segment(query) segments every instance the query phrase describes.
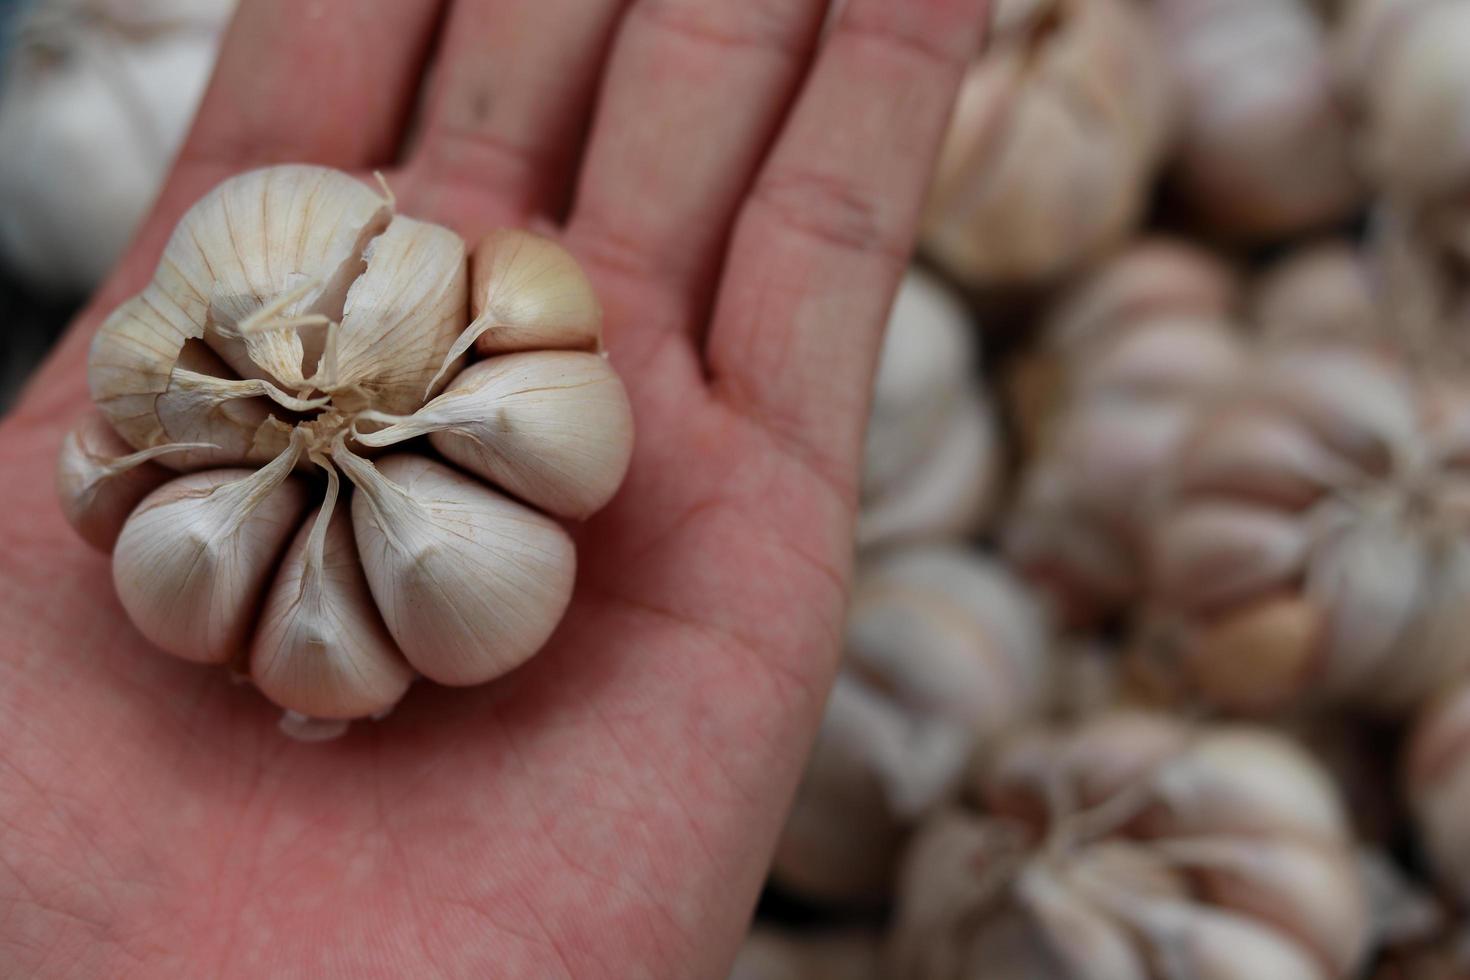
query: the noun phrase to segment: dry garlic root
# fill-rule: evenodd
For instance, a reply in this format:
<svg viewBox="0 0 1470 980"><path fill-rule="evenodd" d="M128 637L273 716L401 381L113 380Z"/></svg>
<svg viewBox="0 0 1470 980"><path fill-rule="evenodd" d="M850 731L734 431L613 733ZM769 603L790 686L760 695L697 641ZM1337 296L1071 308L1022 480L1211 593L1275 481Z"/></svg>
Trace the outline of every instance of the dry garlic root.
<svg viewBox="0 0 1470 980"><path fill-rule="evenodd" d="M972 553L954 547L926 547L885 554L861 569L848 619L844 664L832 693L814 751L774 860L773 877L788 889L813 898L841 902L879 901L889 893L896 854L912 822L951 793L963 774L976 741L994 735L1039 709L1049 687L1050 651L1046 625L1034 600L1004 569Z"/></svg>
<svg viewBox="0 0 1470 980"><path fill-rule="evenodd" d="M851 931L806 934L787 934L758 926L744 941L728 980L878 980L882 978L880 944L876 935L867 932Z"/></svg>
<svg viewBox="0 0 1470 980"><path fill-rule="evenodd" d="M394 214L393 202L343 173L308 166L278 166L231 177L183 216L149 285L108 317L93 342L88 377L100 417L86 418L67 440L58 467L63 510L88 543L113 553L114 580L124 608L142 635L175 657L244 669L267 697L296 715L345 720L384 712L401 697L416 672L447 685L481 684L519 665L545 644L570 599L575 570L574 546L556 518L584 519L611 499L627 469L632 447L632 414L620 380L598 349L601 314L589 284L572 257L551 241L518 230L494 232L476 249L472 287L463 242L448 229ZM470 346L490 357L459 371Z"/></svg>
<svg viewBox="0 0 1470 980"><path fill-rule="evenodd" d="M1164 716L1120 711L1067 731L1029 732L1003 747L977 781L983 809L952 808L923 827L905 859L897 920L891 946L893 974L907 979L1132 980L1329 980L1350 977L1363 961L1368 933L1367 910L1344 812L1326 775L1291 742L1265 730L1221 726L1192 731Z"/></svg>
<svg viewBox="0 0 1470 980"><path fill-rule="evenodd" d="M879 366L866 439L857 543L865 548L968 535L980 527L994 503L1001 474L1000 446L994 412L982 385L974 377L977 348L975 327L961 301L939 281L917 269L910 269L900 289L889 322Z"/></svg>
<svg viewBox="0 0 1470 980"><path fill-rule="evenodd" d="M1437 878L1462 906L1470 901L1470 751L1470 683L1460 682L1427 707L1415 722L1407 747L1404 765L1405 786L1428 861Z"/></svg>
<svg viewBox="0 0 1470 980"><path fill-rule="evenodd" d="M1168 90L1163 63L1146 17L1124 0L1003 0L994 5L995 20L988 47L971 67L962 88L935 177L922 236L925 249L958 280L973 287L1015 287L1053 278L1116 244L1132 229L1143 209L1152 173L1162 154L1169 124Z"/></svg>
<svg viewBox="0 0 1470 980"><path fill-rule="evenodd" d="M1145 243L1107 263L1063 299L1046 324L1046 343L1061 366L1056 407L1042 427L1041 448L1027 467L1004 535L1007 556L1056 598L1066 621L1089 622L1138 595L1142 581L1148 487L1204 398L1234 380L1244 359L1242 344L1224 310L1234 295L1229 274L1208 257L1177 244Z"/></svg>
<svg viewBox="0 0 1470 980"><path fill-rule="evenodd" d="M1214 231L1231 237L1272 238L1300 232L1346 217L1359 203L1362 191L1354 169L1346 116L1339 102L1322 24L1302 0L1151 0L1161 37L1182 96L1181 144L1173 173L1180 190L1198 216Z"/></svg>
<svg viewBox="0 0 1470 980"><path fill-rule="evenodd" d="M1250 372L1254 382L1201 417L1173 460L1167 499L1152 523L1152 591L1164 622L1162 642L1197 693L1215 704L1237 710L1267 710L1311 699L1398 712L1411 708L1470 667L1470 646L1465 643L1470 581L1470 393L1457 385L1419 380L1391 358L1348 347L1298 347L1267 354Z"/></svg>

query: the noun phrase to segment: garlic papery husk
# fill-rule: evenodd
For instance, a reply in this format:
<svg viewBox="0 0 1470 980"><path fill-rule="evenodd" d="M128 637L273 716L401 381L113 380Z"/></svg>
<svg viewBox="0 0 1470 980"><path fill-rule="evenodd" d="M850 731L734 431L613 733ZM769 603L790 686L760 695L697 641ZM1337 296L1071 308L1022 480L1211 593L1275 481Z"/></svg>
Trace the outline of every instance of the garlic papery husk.
<svg viewBox="0 0 1470 980"><path fill-rule="evenodd" d="M1017 287L1053 278L1104 252L1125 237L1138 220L1170 126L1169 91L1161 55L1146 15L1124 0L1006 0L993 6L996 22L987 46L971 66L960 91L930 194L921 237L926 251L957 279L972 287Z"/></svg>
<svg viewBox="0 0 1470 980"><path fill-rule="evenodd" d="M1300 248L1272 265L1254 282L1250 304L1252 321L1267 344L1282 346L1297 343L1343 342L1368 346L1384 342L1384 316L1380 306L1379 288L1368 257L1356 245L1345 240L1328 240Z"/></svg>
<svg viewBox="0 0 1470 980"><path fill-rule="evenodd" d="M1020 976L1036 978L1226 978L1301 977L1316 980L1353 976L1364 962L1369 934L1367 903L1343 806L1325 772L1292 741L1270 731L1227 726L1191 727L1166 715L1109 713L1066 729L1024 733L999 748L977 774L976 805L952 807L922 826L905 860L891 951L894 974L915 979Z"/></svg>
<svg viewBox="0 0 1470 980"><path fill-rule="evenodd" d="M363 446L384 447L427 434L434 448L454 463L538 507L556 515L581 519L602 508L621 484L632 456L633 417L623 384L607 360L600 355L566 350L503 355L462 370L448 390L407 418L376 412L360 413L360 420L387 424L383 428L357 436Z"/></svg>
<svg viewBox="0 0 1470 980"><path fill-rule="evenodd" d="M170 473L151 462L163 456L207 447L194 444L174 444L137 452L122 441L100 415L90 412L66 435L58 458L57 482L63 513L69 523L86 542L102 552L110 552L129 514L149 494L170 478Z"/></svg>
<svg viewBox="0 0 1470 980"><path fill-rule="evenodd" d="M1335 344L1267 350L1249 373L1251 380L1200 417L1181 443L1151 517L1153 610L1171 624L1165 630L1185 681L1204 700L1235 711L1284 708L1312 701L1360 706L1396 715L1412 708L1470 667L1463 609L1470 596L1470 515L1464 506L1470 401L1459 382L1419 377L1385 354ZM1249 518L1230 525L1221 515Z"/></svg>
<svg viewBox="0 0 1470 980"><path fill-rule="evenodd" d="M444 685L480 684L518 666L543 646L566 610L575 576L575 552L570 538L556 522L443 465L409 453L388 456L371 463L340 448L331 458L358 488L352 503L353 525L366 579L389 631L410 664L423 675Z"/></svg>
<svg viewBox="0 0 1470 980"><path fill-rule="evenodd" d="M1465 819L1470 810L1470 704L1470 684L1461 681L1426 707L1415 721L1407 745L1404 765L1405 789L1413 813L1420 842L1433 873L1461 906L1470 901L1470 828Z"/></svg>
<svg viewBox="0 0 1470 980"><path fill-rule="evenodd" d="M285 554L261 612L251 648L249 672L256 686L276 703L289 710L314 719L345 719L377 714L394 706L414 678L377 612L359 557L347 508L338 508L339 476L331 470L328 496L317 518L302 525Z"/></svg>
<svg viewBox="0 0 1470 980"><path fill-rule="evenodd" d="M729 975L729 980L881 980L881 967L880 942L876 934L864 931L784 932L758 924L745 939Z"/></svg>
<svg viewBox="0 0 1470 980"><path fill-rule="evenodd" d="M548 238L525 237L525 250L476 260L501 270L486 298L533 348L460 369L469 347L469 271L463 242L451 230L393 213L394 199L334 170L291 165L244 173L223 182L192 207L175 230L152 281L108 317L93 344L88 379L108 430L84 429L65 446L58 479L66 511L88 539L105 548L126 515L114 557L114 579L128 615L149 640L186 659L248 667L261 692L287 710L281 731L308 741L342 734L351 718L381 717L402 697L416 673L456 686L486 682L522 664L546 643L569 605L577 566L571 536L552 517L587 518L614 495L628 468L633 438L630 403L610 362L601 354L555 349L565 336L568 282L586 284L573 258ZM576 326L591 349L599 346L596 315ZM520 234L507 232L487 238L492 251Z"/></svg>
<svg viewBox="0 0 1470 980"><path fill-rule="evenodd" d="M901 284L888 320L874 384L872 403L865 436L862 493L865 498L875 497L903 482L933 454L944 435L946 422L974 384L970 377L977 368L977 329L961 300L935 276L911 266Z"/></svg>
<svg viewBox="0 0 1470 980"><path fill-rule="evenodd" d="M1192 209L1212 231L1235 238L1279 238L1343 219L1358 205L1363 192L1354 170L1346 115L1336 92L1323 26L1302 0L1150 0L1181 98L1181 144L1172 174Z"/></svg>
<svg viewBox="0 0 1470 980"><path fill-rule="evenodd" d="M938 546L899 550L874 558L861 569L848 621L844 664L830 699L816 745L776 855L772 873L777 882L801 895L832 902L879 901L888 893L897 849L914 820L949 795L963 774L974 745L1039 710L1049 688L1051 662L1047 626L1037 602L999 565L959 548Z"/></svg>
<svg viewBox="0 0 1470 980"><path fill-rule="evenodd" d="M124 525L113 552L113 576L118 595L132 622L152 643L180 658L205 663L225 663L243 652L266 585L309 501L304 483L289 476L300 451L295 445L261 470L210 470L182 476L158 488L138 506Z"/></svg>
<svg viewBox="0 0 1470 980"><path fill-rule="evenodd" d="M150 5L112 0L40 0L7 8L7 56L4 90L0 97L0 198L0 254L25 280L47 290L81 296L92 290L115 265L155 196L192 119L214 62L219 36L234 7L233 0L198 0L155 15Z"/></svg>

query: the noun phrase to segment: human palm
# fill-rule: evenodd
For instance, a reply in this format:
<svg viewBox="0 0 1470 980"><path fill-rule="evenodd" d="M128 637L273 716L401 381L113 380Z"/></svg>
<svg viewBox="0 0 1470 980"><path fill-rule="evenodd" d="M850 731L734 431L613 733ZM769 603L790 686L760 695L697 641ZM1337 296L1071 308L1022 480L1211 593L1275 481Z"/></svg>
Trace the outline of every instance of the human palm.
<svg viewBox="0 0 1470 980"><path fill-rule="evenodd" d="M244 1L196 127L144 233L0 430L0 975L31 977L716 977L727 965L745 923L834 670L848 569L858 447L876 346L963 57L975 45L983 0L854 0L819 51L819 0L555 0L459 0L444 21L418 132L392 167L439 15L433 3ZM634 401L638 444L626 484L612 504L580 530L577 595L551 645L518 672L477 690L417 686L389 718L320 745L283 739L263 698L213 672L159 655L133 632L113 594L107 561L75 540L55 504L51 475L61 436L86 406L85 349L101 316L149 277L165 236L183 209L227 173L281 159L385 171L405 213L447 223L471 239L494 225L531 223L553 231L584 260L604 302L608 350Z"/></svg>

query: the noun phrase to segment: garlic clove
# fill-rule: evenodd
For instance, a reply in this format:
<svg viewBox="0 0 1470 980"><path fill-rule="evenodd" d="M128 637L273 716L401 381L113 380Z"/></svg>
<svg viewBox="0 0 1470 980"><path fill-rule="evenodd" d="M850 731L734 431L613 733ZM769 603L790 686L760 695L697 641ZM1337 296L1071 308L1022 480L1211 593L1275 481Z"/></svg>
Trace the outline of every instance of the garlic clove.
<svg viewBox="0 0 1470 980"><path fill-rule="evenodd" d="M1173 489L1180 494L1205 496L1218 495L1239 496L1295 510L1306 507L1333 487L1350 486L1362 477L1352 463L1315 439L1307 428L1282 414L1253 403L1215 413L1182 442L1172 472Z"/></svg>
<svg viewBox="0 0 1470 980"><path fill-rule="evenodd" d="M1257 324L1267 345L1346 343L1370 345L1386 340L1385 316L1378 304L1377 288L1366 257L1353 242L1332 239L1302 248L1269 268L1255 285L1251 302L1251 322Z"/></svg>
<svg viewBox="0 0 1470 980"><path fill-rule="evenodd" d="M453 342L435 379L445 374L453 361L468 352L472 344L482 356L533 350L600 351L602 311L594 291L579 262L563 246L551 239L528 231L506 228L490 232L476 245L471 260L470 312L473 320Z"/></svg>
<svg viewBox="0 0 1470 980"><path fill-rule="evenodd" d="M294 392L305 387L303 372L313 365L325 338L323 319L338 320L348 287L363 271L363 253L369 241L388 225L391 205L372 189L340 171L308 165L283 165L249 171L223 181L186 212L165 249L155 284L196 324L206 325L205 340L236 373L244 378L266 377ZM295 320L316 317L305 330Z"/></svg>
<svg viewBox="0 0 1470 980"><path fill-rule="evenodd" d="M111 551L126 520L138 503L169 479L171 475L151 461L171 453L185 452L202 447L188 444L167 445L134 453L99 414L88 413L65 437L58 459L57 483L63 514L68 522L87 543L103 553Z"/></svg>
<svg viewBox="0 0 1470 980"><path fill-rule="evenodd" d="M1124 926L1088 902L1084 896L1060 879L1045 865L1035 862L1020 873L1015 886L1017 902L1033 917L1048 945L1062 962L1068 964L1068 976L1085 976L1102 980L1149 980L1150 973L1142 952L1132 940Z"/></svg>
<svg viewBox="0 0 1470 980"><path fill-rule="evenodd" d="M1143 396L1185 395L1225 384L1237 375L1245 359L1240 342L1228 324L1217 317L1158 316L1116 332L1109 343L1075 365L1078 390L1084 397L1089 393L1123 391Z"/></svg>
<svg viewBox="0 0 1470 980"><path fill-rule="evenodd" d="M113 572L116 591L133 624L156 646L183 659L206 663L222 663L243 652L254 616L271 573L306 508L309 499L305 485L289 476L299 454L296 445L260 470L214 470L182 476L162 486L141 503L125 523L114 552Z"/></svg>
<svg viewBox="0 0 1470 980"><path fill-rule="evenodd" d="M1322 667L1325 623L1320 606L1297 595L1265 598L1207 624L1195 627L1183 642L1184 663L1193 688L1209 703L1231 711L1254 712L1273 710L1291 701L1310 684L1314 671Z"/></svg>
<svg viewBox="0 0 1470 980"><path fill-rule="evenodd" d="M1267 390L1331 448L1349 457L1359 468L1377 474L1385 473L1405 454L1420 445L1419 418L1413 393L1407 377L1389 362L1350 348L1289 349L1267 360L1262 373Z"/></svg>
<svg viewBox="0 0 1470 980"><path fill-rule="evenodd" d="M1294 516L1255 506L1205 500L1171 511L1155 532L1150 569L1155 593L1172 607L1194 613L1246 601L1288 582L1302 570L1309 543L1305 524Z"/></svg>
<svg viewBox="0 0 1470 980"><path fill-rule="evenodd" d="M1241 915L1186 901L1155 901L1129 904L1125 899L1117 904L1131 924L1151 947L1152 957L1160 976L1203 980L1330 980L1330 975L1307 952L1274 928Z"/></svg>
<svg viewBox="0 0 1470 980"><path fill-rule="evenodd" d="M354 532L370 589L391 635L411 665L429 678L447 685L475 685L502 675L525 661L546 643L570 601L575 575L575 552L570 538L557 523L436 462L402 453L369 463L339 446L331 457L358 488L352 506Z"/></svg>
<svg viewBox="0 0 1470 980"><path fill-rule="evenodd" d="M387 423L386 427L357 436L363 446L386 447L424 434L447 459L545 511L564 517L582 519L602 508L618 489L627 470L633 449L633 414L622 382L604 356L568 350L503 355L471 366L458 375L447 390L411 416L399 417L377 412L362 412L359 419Z"/></svg>
<svg viewBox="0 0 1470 980"><path fill-rule="evenodd" d="M302 525L284 556L261 611L250 654L250 676L258 688L277 705L315 719L347 719L374 715L394 705L404 694L414 676L379 617L359 560L348 510L336 506L338 476L330 469L328 497L316 519Z"/></svg>
<svg viewBox="0 0 1470 980"><path fill-rule="evenodd" d="M1266 837L1219 837L1186 838L1155 843L1156 851L1194 874L1200 895L1210 903L1276 926L1314 953L1333 976L1354 976L1367 951L1369 931L1368 907L1356 863L1344 848L1319 848L1307 842Z"/></svg>
<svg viewBox="0 0 1470 980"><path fill-rule="evenodd" d="M995 502L1002 474L998 423L980 391L972 388L957 402L937 430L937 442L926 455L896 483L862 505L858 518L857 541L860 548L964 536L977 531Z"/></svg>
<svg viewBox="0 0 1470 980"><path fill-rule="evenodd" d="M465 325L468 282L464 242L453 232L440 226L396 215L381 234L371 240L361 254L365 267L347 290L340 324L329 330L313 384L332 395L335 406L350 410L359 402L390 414L410 414L424 403L441 374L457 360L448 353Z"/></svg>

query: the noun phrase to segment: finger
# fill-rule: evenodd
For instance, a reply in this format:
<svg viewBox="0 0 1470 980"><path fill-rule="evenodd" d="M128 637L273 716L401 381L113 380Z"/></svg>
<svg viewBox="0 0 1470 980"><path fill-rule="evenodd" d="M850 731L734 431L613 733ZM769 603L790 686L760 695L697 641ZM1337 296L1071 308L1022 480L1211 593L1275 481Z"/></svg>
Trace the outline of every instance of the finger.
<svg viewBox="0 0 1470 980"><path fill-rule="evenodd" d="M964 66L979 42L986 0L851 0L823 47L815 70L738 218L705 352L714 393L780 437L845 489L853 482L874 365L889 304L913 244L921 202Z"/></svg>
<svg viewBox="0 0 1470 980"><path fill-rule="evenodd" d="M457 206L483 211L484 223L521 224L531 213L555 211L562 207L610 40L625 0L458 0L449 17L425 111L425 125L409 166L408 181L425 189L422 194L454 195Z"/></svg>
<svg viewBox="0 0 1470 980"><path fill-rule="evenodd" d="M245 0L224 38L216 68L180 159L236 169L274 162L312 162L346 168L384 166L393 162L418 89L418 81L437 27L441 3L429 0Z"/></svg>
<svg viewBox="0 0 1470 980"><path fill-rule="evenodd" d="M567 230L572 246L594 263L691 293L710 283L733 216L803 74L825 7L825 0L636 0L617 37Z"/></svg>

